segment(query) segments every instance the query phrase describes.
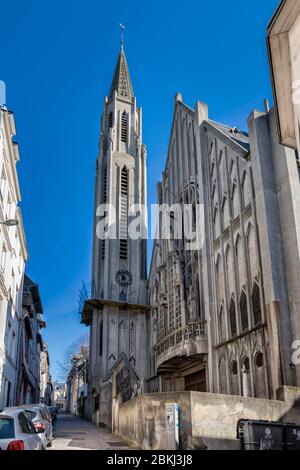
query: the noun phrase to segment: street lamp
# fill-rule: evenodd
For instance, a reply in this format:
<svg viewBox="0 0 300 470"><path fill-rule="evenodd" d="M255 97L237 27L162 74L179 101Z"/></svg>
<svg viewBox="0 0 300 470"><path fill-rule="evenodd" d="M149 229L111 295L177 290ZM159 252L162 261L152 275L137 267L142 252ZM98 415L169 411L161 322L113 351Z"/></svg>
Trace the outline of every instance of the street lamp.
<svg viewBox="0 0 300 470"><path fill-rule="evenodd" d="M1 221L0 220L0 224L4 225L8 227L11 227L19 225L19 221L15 219L7 219L9 220Z"/></svg>

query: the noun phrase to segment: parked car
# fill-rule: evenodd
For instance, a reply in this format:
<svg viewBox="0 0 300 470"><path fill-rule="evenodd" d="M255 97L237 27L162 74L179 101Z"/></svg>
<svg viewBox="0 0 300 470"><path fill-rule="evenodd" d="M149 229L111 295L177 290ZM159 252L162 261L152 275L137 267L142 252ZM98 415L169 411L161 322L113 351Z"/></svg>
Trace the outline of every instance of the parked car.
<svg viewBox="0 0 300 470"><path fill-rule="evenodd" d="M52 420L50 415L45 405L35 404L28 405L22 405L15 407L6 408L2 411L5 413L11 410L22 410L26 412L29 416L32 421L35 428L42 443L43 448L50 447L52 446L53 435L53 431Z"/></svg>
<svg viewBox="0 0 300 470"><path fill-rule="evenodd" d="M42 450L43 448L42 442L31 419L25 411L20 409L7 410L8 411L0 413L0 449L3 450L15 451L30 450Z"/></svg>

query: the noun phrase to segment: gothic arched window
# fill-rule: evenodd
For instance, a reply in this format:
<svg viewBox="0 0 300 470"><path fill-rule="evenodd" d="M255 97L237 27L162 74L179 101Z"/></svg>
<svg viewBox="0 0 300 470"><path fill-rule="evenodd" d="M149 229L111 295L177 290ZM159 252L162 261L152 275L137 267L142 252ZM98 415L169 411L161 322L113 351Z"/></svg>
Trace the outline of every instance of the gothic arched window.
<svg viewBox="0 0 300 470"><path fill-rule="evenodd" d="M120 258L126 260L128 253L128 239L127 235L128 227L128 218L127 220L128 212L128 173L126 167L124 167L121 172L121 177L120 200Z"/></svg>
<svg viewBox="0 0 300 470"><path fill-rule="evenodd" d="M241 323L243 332L248 330L249 327L248 322L248 317L247 300L245 292L243 291L241 295L240 302L240 303Z"/></svg>
<svg viewBox="0 0 300 470"><path fill-rule="evenodd" d="M226 340L226 325L225 314L223 306L222 306L220 311L219 318L219 333L220 341L222 342Z"/></svg>
<svg viewBox="0 0 300 470"><path fill-rule="evenodd" d="M236 312L236 311L234 299L231 299L230 307L229 309L230 325L231 337L236 336L237 332Z"/></svg>
<svg viewBox="0 0 300 470"><path fill-rule="evenodd" d="M109 114L108 120L108 124L109 128L112 128L113 126L113 114L111 111Z"/></svg>
<svg viewBox="0 0 300 470"><path fill-rule="evenodd" d="M103 181L102 194L102 198L104 205L107 201L107 169L104 165L102 172Z"/></svg>
<svg viewBox="0 0 300 470"><path fill-rule="evenodd" d="M126 112L125 111L122 113L121 120L121 141L126 143L127 142L128 128L128 116Z"/></svg>
<svg viewBox="0 0 300 470"><path fill-rule="evenodd" d="M255 326L256 325L260 323L261 323L262 319L261 302L260 295L260 290L257 284L255 284L252 295L253 316Z"/></svg>

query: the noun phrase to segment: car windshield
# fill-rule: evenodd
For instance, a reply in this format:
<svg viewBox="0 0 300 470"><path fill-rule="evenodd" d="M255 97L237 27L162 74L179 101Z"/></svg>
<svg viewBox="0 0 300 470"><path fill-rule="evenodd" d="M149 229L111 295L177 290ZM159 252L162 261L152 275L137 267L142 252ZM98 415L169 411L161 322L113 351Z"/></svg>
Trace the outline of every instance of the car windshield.
<svg viewBox="0 0 300 470"><path fill-rule="evenodd" d="M0 439L8 439L15 438L14 422L13 418L4 418L0 417Z"/></svg>
<svg viewBox="0 0 300 470"><path fill-rule="evenodd" d="M29 416L32 421L35 417L36 419L37 413L34 411L30 410L26 410L27 415L29 415Z"/></svg>

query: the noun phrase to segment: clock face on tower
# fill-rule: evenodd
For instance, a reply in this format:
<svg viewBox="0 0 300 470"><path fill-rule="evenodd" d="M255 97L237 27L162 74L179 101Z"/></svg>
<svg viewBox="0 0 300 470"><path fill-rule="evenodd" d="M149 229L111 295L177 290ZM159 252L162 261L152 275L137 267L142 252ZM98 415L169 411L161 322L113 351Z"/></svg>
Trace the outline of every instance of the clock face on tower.
<svg viewBox="0 0 300 470"><path fill-rule="evenodd" d="M129 271L125 270L119 270L116 274L116 281L120 286L124 287L129 286L132 282L132 275Z"/></svg>

